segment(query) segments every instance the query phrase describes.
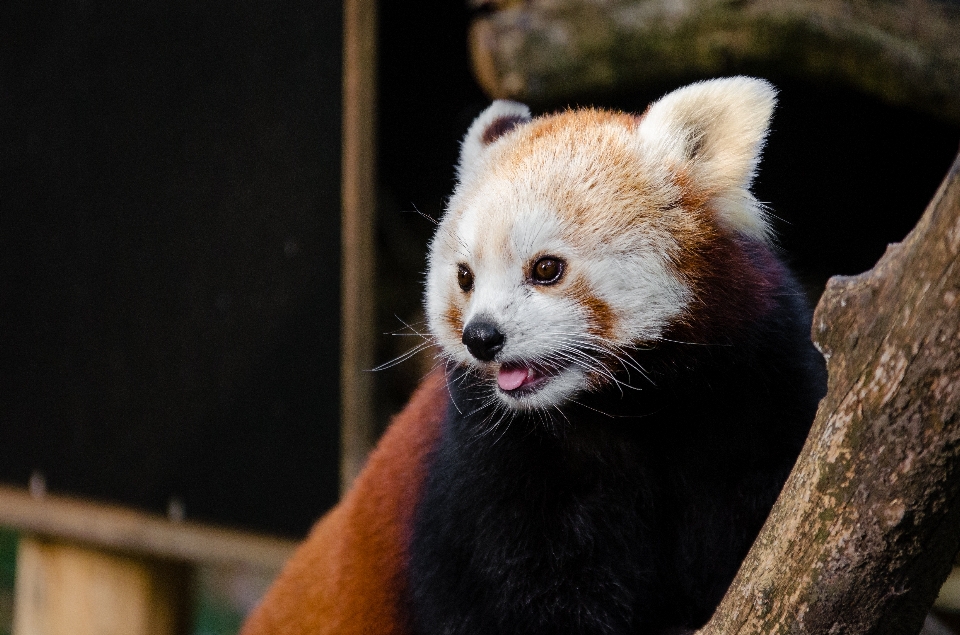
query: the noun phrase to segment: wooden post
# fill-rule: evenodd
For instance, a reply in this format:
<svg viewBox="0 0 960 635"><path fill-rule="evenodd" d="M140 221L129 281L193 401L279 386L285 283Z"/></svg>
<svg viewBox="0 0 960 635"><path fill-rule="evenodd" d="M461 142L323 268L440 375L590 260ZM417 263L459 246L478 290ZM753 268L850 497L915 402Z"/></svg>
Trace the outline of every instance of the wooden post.
<svg viewBox="0 0 960 635"><path fill-rule="evenodd" d="M341 352L341 491L345 491L361 468L376 439L372 403L373 379L369 371L374 365L374 251L373 246L376 200L375 152L376 104L376 43L377 31L376 4L374 0L344 0L343 122L342 141L342 276L341 299L342 305Z"/></svg>
<svg viewBox="0 0 960 635"><path fill-rule="evenodd" d="M33 537L24 537L19 543L14 608L13 635L177 635L185 632L190 585L187 565L152 559L128 557Z"/></svg>
<svg viewBox="0 0 960 635"><path fill-rule="evenodd" d="M195 564L237 567L262 573L269 578L279 570L295 549L294 541L181 521L175 523L163 517L115 506L52 495L32 496L26 491L0 485L0 525L24 532L19 543L14 602L14 635L172 635L186 632L191 591L190 576Z"/></svg>

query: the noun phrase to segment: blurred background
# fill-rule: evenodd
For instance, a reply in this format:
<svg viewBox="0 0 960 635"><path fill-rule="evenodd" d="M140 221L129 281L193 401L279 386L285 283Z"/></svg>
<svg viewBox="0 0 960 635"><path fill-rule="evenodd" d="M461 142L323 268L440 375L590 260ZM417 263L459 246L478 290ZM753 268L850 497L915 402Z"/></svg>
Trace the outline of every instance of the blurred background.
<svg viewBox="0 0 960 635"><path fill-rule="evenodd" d="M339 1L136 3L69 2L5 2L0 12L0 483L38 498L62 496L133 509L152 522L196 523L296 541L338 497L341 423L341 157L344 5ZM755 191L776 216L777 240L815 303L829 275L852 275L871 268L889 243L901 240L920 216L960 148L960 2L931 0L822 2L627 0L509 0L364 3L378 12L378 29L364 32L376 52L375 117L367 123L375 148L374 249L367 276L373 296L370 368L401 356L418 342L426 245L452 187L460 136L494 96L526 101L536 114L586 104L638 112L663 93L696 79L742 73L768 78L781 93ZM274 572L232 564L205 564L189 572L190 617L177 629L194 633L233 633ZM434 361L429 351L371 376L369 428L378 435ZM0 634L11 632L19 533L14 525L0 531Z"/></svg>

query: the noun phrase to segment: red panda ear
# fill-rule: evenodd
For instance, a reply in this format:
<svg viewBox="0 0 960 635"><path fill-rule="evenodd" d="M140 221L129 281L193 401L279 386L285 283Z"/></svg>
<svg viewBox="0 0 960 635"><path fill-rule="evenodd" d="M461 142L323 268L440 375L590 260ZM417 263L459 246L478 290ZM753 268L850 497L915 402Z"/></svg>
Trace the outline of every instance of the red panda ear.
<svg viewBox="0 0 960 635"><path fill-rule="evenodd" d="M707 197L713 209L727 228L758 239L767 240L771 234L763 209L750 192L776 100L776 90L767 81L746 77L733 77L696 83L672 92L650 106L639 124L637 132L645 155L656 163L685 171L685 180Z"/></svg>
<svg viewBox="0 0 960 635"><path fill-rule="evenodd" d="M506 100L496 100L476 118L468 130L461 144L461 152L458 168L458 175L461 182L474 172L482 161L482 157L486 148L507 133L517 126L530 121L531 115L529 108L522 104Z"/></svg>

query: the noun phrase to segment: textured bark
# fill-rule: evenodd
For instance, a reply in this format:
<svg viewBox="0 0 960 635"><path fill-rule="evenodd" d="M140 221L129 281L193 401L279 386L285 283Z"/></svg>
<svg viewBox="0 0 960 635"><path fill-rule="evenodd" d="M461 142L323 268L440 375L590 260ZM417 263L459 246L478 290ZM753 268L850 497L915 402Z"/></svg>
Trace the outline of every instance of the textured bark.
<svg viewBox="0 0 960 635"><path fill-rule="evenodd" d="M813 336L828 363L829 387L800 458L768 520L724 600L702 635L780 633L915 634L948 573L960 543L960 156L919 223L902 243L890 246L874 269L858 276L832 278L814 314Z"/></svg>
<svg viewBox="0 0 960 635"><path fill-rule="evenodd" d="M477 18L471 27L470 44L476 77L489 95L539 103L556 102L606 91L628 90L653 83L678 83L694 77L746 72L832 81L856 87L889 102L911 105L960 122L960 5L932 0L520 0L478 0L494 10Z"/></svg>

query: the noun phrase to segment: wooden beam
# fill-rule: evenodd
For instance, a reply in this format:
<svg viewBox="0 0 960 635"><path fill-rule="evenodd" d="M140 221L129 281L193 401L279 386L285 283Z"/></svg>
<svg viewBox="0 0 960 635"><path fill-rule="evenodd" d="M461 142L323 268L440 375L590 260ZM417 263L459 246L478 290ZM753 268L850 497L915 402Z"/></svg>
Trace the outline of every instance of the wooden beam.
<svg viewBox="0 0 960 635"><path fill-rule="evenodd" d="M203 525L191 522L173 522L163 517L106 504L88 502L49 494L36 498L21 490L0 485L0 525L30 534L50 537L123 553L145 555L159 558L197 563L242 564L278 572L297 544L289 540Z"/></svg>
<svg viewBox="0 0 960 635"><path fill-rule="evenodd" d="M342 145L342 284L341 291L342 313L341 344L341 491L345 491L361 468L376 439L372 402L373 380L370 371L374 364L374 238L376 195L375 131L376 127L376 56L377 16L375 0L344 0L343 118Z"/></svg>
<svg viewBox="0 0 960 635"><path fill-rule="evenodd" d="M19 543L14 606L13 635L177 635L184 632L189 612L189 571L186 565L101 552L73 545L25 536Z"/></svg>

